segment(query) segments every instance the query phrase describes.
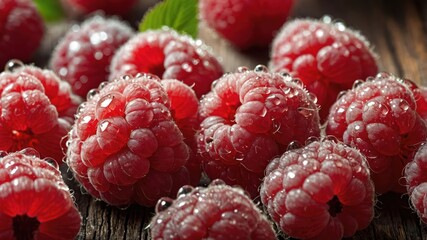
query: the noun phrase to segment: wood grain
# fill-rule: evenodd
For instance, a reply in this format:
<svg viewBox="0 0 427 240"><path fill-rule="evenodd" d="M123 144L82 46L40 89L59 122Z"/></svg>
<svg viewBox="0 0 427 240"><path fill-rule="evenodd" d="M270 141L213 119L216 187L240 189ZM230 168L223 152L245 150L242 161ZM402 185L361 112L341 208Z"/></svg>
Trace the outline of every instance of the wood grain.
<svg viewBox="0 0 427 240"><path fill-rule="evenodd" d="M400 77L407 78L421 84L427 84L427 2L423 0L373 0L369 1L351 0L296 0L297 4L291 18L307 17L318 18L326 14L345 22L348 27L359 30L373 44L375 51L380 55L379 62L381 71L391 72ZM120 209L108 206L104 202L97 201L82 192L72 178L70 173L63 167L64 177L73 190L77 205L83 217L83 224L78 239L148 239L148 233L147 227L149 220L153 215L153 209L136 206L132 206L126 209ZM408 196L390 193L377 197L376 217L368 228L357 233L352 239L403 239L427 239L427 231L408 204ZM200 38L206 43L211 46L215 54L220 57L227 72L234 71L239 66L254 67L258 64L268 65L269 49L256 49L244 52L238 51L202 23L200 27ZM46 64L49 54L57 40L71 23L65 23L49 30L49 35L38 55L36 63L42 66ZM150 1L146 7L156 1Z"/></svg>

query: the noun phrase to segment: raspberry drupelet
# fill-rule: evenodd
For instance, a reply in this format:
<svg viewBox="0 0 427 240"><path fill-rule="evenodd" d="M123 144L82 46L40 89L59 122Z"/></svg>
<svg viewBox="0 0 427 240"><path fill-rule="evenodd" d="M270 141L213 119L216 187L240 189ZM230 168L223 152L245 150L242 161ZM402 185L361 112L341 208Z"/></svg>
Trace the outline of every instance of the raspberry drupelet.
<svg viewBox="0 0 427 240"><path fill-rule="evenodd" d="M374 78L369 78L365 81L357 81L352 89L343 94L332 107L327 122L326 133L335 136L346 144L358 148L367 158L377 193L384 193L388 191L405 192L404 184L401 180L404 166L411 161L420 144L427 138L427 130L426 123L417 112L417 104L408 82L388 73L380 73Z"/></svg>
<svg viewBox="0 0 427 240"><path fill-rule="evenodd" d="M274 71L288 71L292 76L300 78L304 83L309 91L313 93L317 96L320 107L320 115L323 122L328 114L331 106L335 101L340 91L350 89L354 81L358 79L366 79L367 77L376 75L378 70L376 61L377 55L373 50L368 41L360 33L349 28L340 22L333 22L330 17L326 16L322 20L312 19L297 19L287 22L276 36L273 42L270 57L271 57L269 66Z"/></svg>
<svg viewBox="0 0 427 240"><path fill-rule="evenodd" d="M151 234L152 240L169 239L217 239L215 240L225 239L254 240L259 239L272 240L277 239L271 224L241 188L227 186L220 180L215 180L206 188L201 187L193 188L188 186L184 186L180 189L176 201L169 198L163 198L159 200L156 206L156 214L150 224Z"/></svg>
<svg viewBox="0 0 427 240"><path fill-rule="evenodd" d="M258 189L264 174L265 167L272 158L283 153L291 142L296 141L303 143L310 137L320 135L318 108L315 102L316 100L314 95L306 91L299 79L293 79L289 75L270 72L265 66L259 65L253 71L241 66L236 73L226 74L214 83L213 89L200 100L199 113L201 119L200 130L196 135L197 141L197 152L201 155L203 168L209 178L214 179L222 179L228 184L233 185L237 184L250 193L251 197L259 196Z"/></svg>
<svg viewBox="0 0 427 240"><path fill-rule="evenodd" d="M125 75L135 75L138 73L151 73L156 75L162 79L177 79L192 87L199 98L210 90L211 83L223 74L222 66L213 54L211 49L200 40L195 40L188 36L182 35L171 29L167 28L163 28L158 30L150 30L137 34L117 51L112 60L110 68L110 80Z"/></svg>
<svg viewBox="0 0 427 240"><path fill-rule="evenodd" d="M47 239L70 240L75 239L79 231L81 222L81 217L75 205L72 197L67 186L63 180L57 164L51 159L40 159L37 152L33 149L28 148L20 151L8 154L1 152L0 167L0 239Z"/></svg>
<svg viewBox="0 0 427 240"><path fill-rule="evenodd" d="M365 158L358 150L326 138L321 141L315 141L302 148L287 151L282 156L271 161L266 170L266 175L260 189L261 200L271 217L285 234L291 237L303 239L340 239L354 235L355 231L368 227L374 216L374 186L371 180L368 165Z"/></svg>
<svg viewBox="0 0 427 240"><path fill-rule="evenodd" d="M90 91L87 101L79 109L76 122L68 138L67 163L73 172L76 178L90 194L112 205L121 206L126 206L135 202L144 206L153 206L159 198L173 194L182 186L190 183L190 179L193 174L186 166L190 156L189 147L185 144L183 135L173 118L171 111L170 99L162 85L159 78L153 75L140 74L135 77L126 76L100 85L99 89Z"/></svg>

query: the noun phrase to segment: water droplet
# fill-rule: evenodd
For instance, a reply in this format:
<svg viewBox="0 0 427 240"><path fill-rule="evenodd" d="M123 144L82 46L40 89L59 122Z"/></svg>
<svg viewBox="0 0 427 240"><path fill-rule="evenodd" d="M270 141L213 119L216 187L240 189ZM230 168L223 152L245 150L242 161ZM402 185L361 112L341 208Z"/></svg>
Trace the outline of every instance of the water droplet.
<svg viewBox="0 0 427 240"><path fill-rule="evenodd" d="M12 59L10 60L6 63L6 64L4 68L5 71L12 72L17 69L24 66L24 63L21 61L16 59Z"/></svg>
<svg viewBox="0 0 427 240"><path fill-rule="evenodd" d="M109 82L108 81L104 81L100 83L98 87L98 90L100 90L104 88Z"/></svg>
<svg viewBox="0 0 427 240"><path fill-rule="evenodd" d="M321 19L321 21L327 24L331 23L332 22L332 18L328 15L324 15Z"/></svg>
<svg viewBox="0 0 427 240"><path fill-rule="evenodd" d="M187 194L193 191L194 187L193 187L189 185L185 185L183 186L179 189L177 193L177 197L179 197Z"/></svg>
<svg viewBox="0 0 427 240"><path fill-rule="evenodd" d="M241 66L237 68L237 72L240 73L246 72L249 71L248 67L244 66Z"/></svg>
<svg viewBox="0 0 427 240"><path fill-rule="evenodd" d="M305 145L307 145L311 143L319 141L319 138L315 136L311 136L308 138L307 139L305 142Z"/></svg>
<svg viewBox="0 0 427 240"><path fill-rule="evenodd" d="M84 109L86 106L86 102L81 103L78 107L76 112L78 113L76 114L79 114L84 111Z"/></svg>
<svg viewBox="0 0 427 240"><path fill-rule="evenodd" d="M292 82L300 87L304 87L304 85L301 79L297 78L294 78L290 81Z"/></svg>
<svg viewBox="0 0 427 240"><path fill-rule="evenodd" d="M99 90L97 89L93 89L89 90L86 96L86 99L89 100L93 98L93 97L99 93Z"/></svg>
<svg viewBox="0 0 427 240"><path fill-rule="evenodd" d="M292 179L295 178L296 175L295 172L291 172L293 171L289 172L286 174L288 176L286 177Z"/></svg>
<svg viewBox="0 0 427 240"><path fill-rule="evenodd" d="M226 185L226 183L221 179L214 179L209 185L209 186L213 186Z"/></svg>
<svg viewBox="0 0 427 240"><path fill-rule="evenodd" d="M182 69L187 72L192 72L192 66L187 63L183 63L185 64L182 64Z"/></svg>
<svg viewBox="0 0 427 240"><path fill-rule="evenodd" d="M362 80L355 80L352 86L352 89L354 89L358 87L364 83L364 81Z"/></svg>
<svg viewBox="0 0 427 240"><path fill-rule="evenodd" d="M381 72L377 74L376 77L376 78L381 79L388 78L392 76L388 73L386 72Z"/></svg>
<svg viewBox="0 0 427 240"><path fill-rule="evenodd" d="M107 40L108 38L108 36L106 32L100 31L102 32L97 32L93 33L90 37L90 42L94 45L96 45L102 42Z"/></svg>
<svg viewBox="0 0 427 240"><path fill-rule="evenodd" d="M370 76L366 78L367 79L365 80L370 82L375 80L375 77Z"/></svg>
<svg viewBox="0 0 427 240"><path fill-rule="evenodd" d="M69 148L71 144L71 140L67 140L65 144L66 147Z"/></svg>
<svg viewBox="0 0 427 240"><path fill-rule="evenodd" d="M95 51L94 58L97 60L101 60L103 57L104 56L102 52L101 51L97 51L96 53Z"/></svg>
<svg viewBox="0 0 427 240"><path fill-rule="evenodd" d="M340 91L337 96L337 100L338 100L344 96L345 94L346 96L347 91L345 90L341 91Z"/></svg>
<svg viewBox="0 0 427 240"><path fill-rule="evenodd" d="M71 41L68 47L70 52L75 52L79 51L81 46L79 42L77 41Z"/></svg>
<svg viewBox="0 0 427 240"><path fill-rule="evenodd" d="M27 148L23 149L19 152L25 155L35 157L40 158L40 155L38 151L33 148Z"/></svg>
<svg viewBox="0 0 427 240"><path fill-rule="evenodd" d="M277 106L281 104L281 100L280 99L276 94L273 94L267 97L267 99L273 103L273 104Z"/></svg>
<svg viewBox="0 0 427 240"><path fill-rule="evenodd" d="M123 80L127 81L131 79L132 77L129 75L124 75L120 77L120 80Z"/></svg>
<svg viewBox="0 0 427 240"><path fill-rule="evenodd" d="M285 87L282 89L285 95L286 93L286 95L289 94L291 92L291 88L286 86L287 87Z"/></svg>
<svg viewBox="0 0 427 240"><path fill-rule="evenodd" d="M258 65L254 68L255 73L256 72L269 72L269 69L264 65L260 65L262 64Z"/></svg>
<svg viewBox="0 0 427 240"><path fill-rule="evenodd" d="M302 147L302 144L300 142L296 141L293 141L289 143L287 147L287 151L298 149Z"/></svg>
<svg viewBox="0 0 427 240"><path fill-rule="evenodd" d="M335 24L336 28L340 31L344 31L346 30L346 26L342 21L339 21L335 22Z"/></svg>
<svg viewBox="0 0 427 240"><path fill-rule="evenodd" d="M45 161L55 168L58 169L59 169L59 167L58 162L54 159L50 157L47 157L43 159Z"/></svg>
<svg viewBox="0 0 427 240"><path fill-rule="evenodd" d="M211 89L214 89L218 82L218 80L214 80L211 84Z"/></svg>
<svg viewBox="0 0 427 240"><path fill-rule="evenodd" d="M110 124L107 120L103 120L105 121L102 121L99 125L101 131L105 131L109 125Z"/></svg>
<svg viewBox="0 0 427 240"><path fill-rule="evenodd" d="M156 213L161 212L165 210L173 204L173 199L167 197L163 197L159 199L155 207L155 209Z"/></svg>
<svg viewBox="0 0 427 240"><path fill-rule="evenodd" d="M402 110L407 111L410 107L408 103L404 100L402 100L399 102L399 106Z"/></svg>

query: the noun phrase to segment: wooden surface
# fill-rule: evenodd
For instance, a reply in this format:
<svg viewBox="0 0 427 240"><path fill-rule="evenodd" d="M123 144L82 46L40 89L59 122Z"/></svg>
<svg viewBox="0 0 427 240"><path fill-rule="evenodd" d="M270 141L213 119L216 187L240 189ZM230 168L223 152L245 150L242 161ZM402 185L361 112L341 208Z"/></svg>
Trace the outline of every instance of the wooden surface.
<svg viewBox="0 0 427 240"><path fill-rule="evenodd" d="M419 83L427 83L427 1L419 0L365 0L296 0L297 3L291 18L302 17L312 17L317 18L326 14L344 21L346 25L361 31L374 46L375 51L380 55L380 70L390 72L402 77L411 79ZM147 222L153 214L153 210L136 206L132 206L126 209L119 209L108 206L102 202L92 199L89 195L83 194L72 179L70 173L63 169L67 181L73 190L77 205L83 217L83 224L78 239L147 239ZM421 224L418 218L409 207L407 196L396 194L387 194L377 197L376 216L371 225L366 229L357 233L352 239L427 239L427 233L426 226ZM200 38L213 48L214 52L221 57L226 71L233 71L239 66L243 65L253 67L258 64L268 65L269 49L259 49L246 52L239 52L234 49L211 30L201 25ZM66 28L62 25L50 31L51 37L46 39L42 51L38 53L39 64L43 65L53 45ZM155 1L148 1L150 4Z"/></svg>

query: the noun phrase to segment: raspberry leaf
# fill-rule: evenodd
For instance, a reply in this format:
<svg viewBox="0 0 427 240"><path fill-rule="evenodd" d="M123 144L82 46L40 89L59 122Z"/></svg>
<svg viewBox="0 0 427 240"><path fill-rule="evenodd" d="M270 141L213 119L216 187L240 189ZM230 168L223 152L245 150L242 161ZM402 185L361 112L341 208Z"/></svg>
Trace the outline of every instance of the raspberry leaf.
<svg viewBox="0 0 427 240"><path fill-rule="evenodd" d="M62 19L64 16L64 12L61 4L59 0L34 0L34 2L39 12L46 21L54 21Z"/></svg>
<svg viewBox="0 0 427 240"><path fill-rule="evenodd" d="M196 38L198 33L198 0L165 0L155 6L145 14L139 26L139 30L142 32L151 29L159 29L165 26L172 28L181 33L184 33Z"/></svg>

